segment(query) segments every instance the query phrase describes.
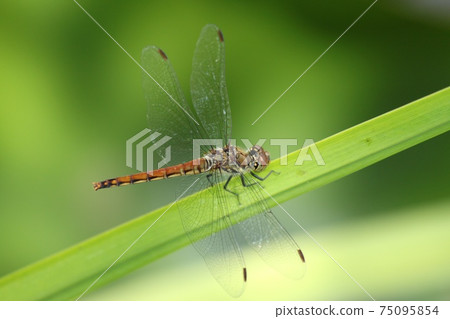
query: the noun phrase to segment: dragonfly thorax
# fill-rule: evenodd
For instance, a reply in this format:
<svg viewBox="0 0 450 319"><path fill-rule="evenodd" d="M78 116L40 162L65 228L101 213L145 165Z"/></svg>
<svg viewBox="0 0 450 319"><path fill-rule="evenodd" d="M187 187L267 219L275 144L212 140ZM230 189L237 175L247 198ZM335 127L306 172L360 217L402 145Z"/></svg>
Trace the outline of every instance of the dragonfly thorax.
<svg viewBox="0 0 450 319"><path fill-rule="evenodd" d="M253 171L258 172L264 170L270 161L270 154L258 145L251 147L247 152L239 147L231 145L228 145L222 148L217 148L212 150L204 156L208 167L208 169L219 169L234 174L239 174L247 171Z"/></svg>

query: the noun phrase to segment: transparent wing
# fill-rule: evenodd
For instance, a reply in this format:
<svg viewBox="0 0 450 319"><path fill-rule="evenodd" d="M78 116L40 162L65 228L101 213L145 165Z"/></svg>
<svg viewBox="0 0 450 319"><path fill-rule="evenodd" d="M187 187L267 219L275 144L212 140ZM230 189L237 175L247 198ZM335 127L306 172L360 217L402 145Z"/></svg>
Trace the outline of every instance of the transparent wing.
<svg viewBox="0 0 450 319"><path fill-rule="evenodd" d="M195 49L193 60L193 67L191 77L191 94L194 108L200 120L204 127L209 138L222 139L225 146L231 137L231 113L225 79L225 49L223 35L216 25L206 25L202 30Z"/></svg>
<svg viewBox="0 0 450 319"><path fill-rule="evenodd" d="M306 266L303 254L295 241L275 217L268 207L263 197L261 186L255 184L252 186L246 187L242 187L242 195L257 201L257 205L251 206L246 214L255 215L238 223L238 225L245 239L267 264L281 273L289 277L298 279L302 277L306 270ZM245 175L244 178L246 185L250 185L258 181L250 175Z"/></svg>
<svg viewBox="0 0 450 319"><path fill-rule="evenodd" d="M149 46L143 49L141 59L142 67L147 71L143 73L143 82L144 92L148 107L148 112L147 116L150 128L153 132L157 132L164 136L170 137L170 140L162 147L156 150L157 160L153 163L157 163L166 156L165 151L167 146L171 146L171 160L168 165L178 164L192 159L192 139L202 138L201 129L201 125L193 112L189 107L182 91L177 77L168 58L162 50L154 46ZM148 168L148 170L156 168Z"/></svg>
<svg viewBox="0 0 450 319"><path fill-rule="evenodd" d="M203 195L195 198L196 199L187 203L182 201L178 203L181 220L186 233L193 245L203 258L208 268L213 276L224 289L229 294L234 297L240 296L244 290L246 279L246 272L245 263L235 235L236 226L231 226L230 218L227 213L230 203L227 198L231 194L225 194L222 185L210 186L222 182L222 176L215 171L209 180L203 175L199 181L190 189L192 193L203 189ZM193 180L200 177L195 176L191 176L184 181L192 184Z"/></svg>

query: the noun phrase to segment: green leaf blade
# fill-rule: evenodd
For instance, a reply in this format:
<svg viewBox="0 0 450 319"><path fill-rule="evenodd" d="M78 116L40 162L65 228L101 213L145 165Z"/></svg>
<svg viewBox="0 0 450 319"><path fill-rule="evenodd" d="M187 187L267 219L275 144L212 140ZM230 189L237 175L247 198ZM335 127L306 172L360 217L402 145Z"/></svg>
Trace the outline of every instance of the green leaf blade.
<svg viewBox="0 0 450 319"><path fill-rule="evenodd" d="M4 277L0 279L0 300L65 300L76 299L85 292L87 288L121 256L122 256L90 290L93 290L125 275L130 272L189 244L175 208L168 205L92 238ZM307 161L301 166L295 165L300 149L287 156L288 165L281 165L280 159L273 161L269 168L278 171L280 175L270 179L270 183L264 183L264 189L280 203L327 184L440 134L447 132L450 128L450 87L370 120L320 141L316 145L326 164L318 167L315 161ZM242 205L232 205L232 213L244 218L250 217L245 214L247 205L255 204L248 200ZM266 194L270 206L276 206L275 202ZM182 200L188 201L202 193L198 193ZM136 245L127 250L134 241ZM148 228L154 223L155 227ZM137 240L145 232L147 233Z"/></svg>

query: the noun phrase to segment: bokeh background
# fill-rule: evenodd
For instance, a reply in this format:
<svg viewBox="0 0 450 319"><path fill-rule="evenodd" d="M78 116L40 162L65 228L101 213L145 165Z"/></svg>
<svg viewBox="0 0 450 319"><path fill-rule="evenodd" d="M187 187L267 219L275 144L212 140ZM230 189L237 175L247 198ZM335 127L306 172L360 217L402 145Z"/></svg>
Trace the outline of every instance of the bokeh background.
<svg viewBox="0 0 450 319"><path fill-rule="evenodd" d="M79 2L137 60L142 48L150 43L162 47L172 61L184 90L188 94L192 54L201 28L208 23L217 24L224 32L227 51L227 82L233 116L233 135L237 138L312 138L316 141L448 86L450 78L450 6L448 0L380 1L254 126L249 125L282 92L371 4L371 0L267 1L81 1ZM135 171L125 166L125 141L146 126L146 109L142 90L140 69L70 0L44 1L3 1L0 5L0 275L4 275L172 201L175 194L165 181L99 192L92 191L91 182ZM450 200L449 133L421 144L334 183L285 203L285 207L375 299L414 300L450 300ZM274 211L303 248L308 262L307 276L299 282L285 278L269 268L251 250L244 250L251 279L241 300L367 300L368 296L307 236L279 211ZM209 274L201 258L192 247L187 247L85 296L93 300L228 300L228 296ZM142 240L152 240L150 230ZM269 149L277 158L277 148Z"/></svg>

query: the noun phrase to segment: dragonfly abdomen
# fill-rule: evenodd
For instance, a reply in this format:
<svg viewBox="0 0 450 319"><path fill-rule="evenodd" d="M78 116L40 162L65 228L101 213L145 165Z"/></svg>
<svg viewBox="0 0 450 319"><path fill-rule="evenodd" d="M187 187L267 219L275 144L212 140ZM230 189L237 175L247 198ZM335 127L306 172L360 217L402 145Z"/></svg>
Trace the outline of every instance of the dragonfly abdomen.
<svg viewBox="0 0 450 319"><path fill-rule="evenodd" d="M143 172L125 176L109 179L99 182L92 183L95 190L106 188L128 185L135 184L164 179L185 175L193 175L202 173L209 169L210 164L204 159L206 158L202 158L180 164L147 172Z"/></svg>

